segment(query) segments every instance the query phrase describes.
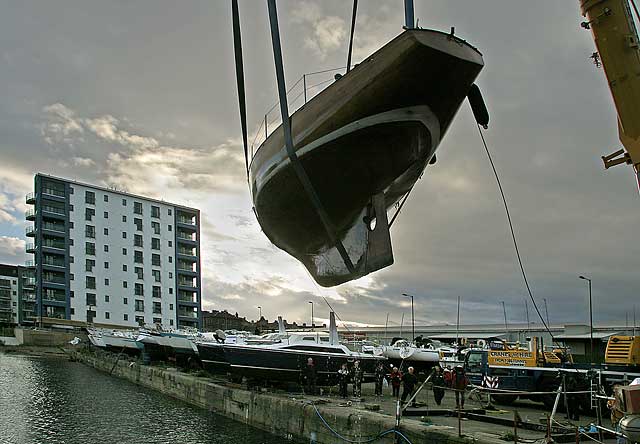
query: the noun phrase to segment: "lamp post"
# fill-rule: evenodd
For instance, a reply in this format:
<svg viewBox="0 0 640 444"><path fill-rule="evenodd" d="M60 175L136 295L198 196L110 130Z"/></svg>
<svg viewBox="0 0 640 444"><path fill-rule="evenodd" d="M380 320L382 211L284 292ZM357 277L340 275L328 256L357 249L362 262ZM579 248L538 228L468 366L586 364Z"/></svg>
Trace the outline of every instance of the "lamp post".
<svg viewBox="0 0 640 444"><path fill-rule="evenodd" d="M589 305L590 327L590 354L591 362L594 362L593 333L593 323L592 300L592 282L590 278L581 275L579 278L580 279L588 281L589 295Z"/></svg>
<svg viewBox="0 0 640 444"><path fill-rule="evenodd" d="M309 304L311 304L311 328L313 331L314 322L314 318L313 305L314 307L313 301L308 301Z"/></svg>
<svg viewBox="0 0 640 444"><path fill-rule="evenodd" d="M262 308L261 306L257 306L257 307L259 310L259 317L258 322L262 319L261 308Z"/></svg>
<svg viewBox="0 0 640 444"><path fill-rule="evenodd" d="M410 294L403 293L402 295L406 297L410 297L411 299L411 307L412 325L412 344L415 340L415 331L414 312L414 296Z"/></svg>

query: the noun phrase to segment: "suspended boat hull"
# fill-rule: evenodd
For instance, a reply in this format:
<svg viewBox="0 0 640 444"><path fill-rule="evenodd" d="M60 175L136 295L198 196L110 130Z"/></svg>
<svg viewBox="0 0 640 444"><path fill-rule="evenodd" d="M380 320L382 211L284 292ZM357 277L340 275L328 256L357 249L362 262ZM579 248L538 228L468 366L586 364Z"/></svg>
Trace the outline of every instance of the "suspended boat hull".
<svg viewBox="0 0 640 444"><path fill-rule="evenodd" d="M385 212L408 192L432 159L441 139L483 65L481 54L465 42L450 35L430 30L408 30L386 45L307 103L291 116L292 135L296 154L353 266L349 266L333 242L297 176L286 150L282 126L275 130L257 150L250 167L250 181L255 212L262 229L273 243L302 262L316 281L323 286L333 286L362 276L394 263Z"/></svg>

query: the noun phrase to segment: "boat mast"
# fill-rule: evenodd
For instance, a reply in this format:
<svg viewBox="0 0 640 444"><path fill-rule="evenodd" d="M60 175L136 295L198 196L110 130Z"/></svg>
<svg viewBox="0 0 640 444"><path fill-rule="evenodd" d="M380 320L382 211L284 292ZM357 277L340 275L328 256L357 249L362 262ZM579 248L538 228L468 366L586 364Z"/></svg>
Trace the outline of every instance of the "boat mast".
<svg viewBox="0 0 640 444"><path fill-rule="evenodd" d="M456 333L456 345L459 345L459 336L460 316L460 303L461 299L460 296L458 296L457 301L457 314Z"/></svg>
<svg viewBox="0 0 640 444"><path fill-rule="evenodd" d="M405 16L405 28L408 29L414 29L415 27L414 12L414 7L413 0L404 0Z"/></svg>

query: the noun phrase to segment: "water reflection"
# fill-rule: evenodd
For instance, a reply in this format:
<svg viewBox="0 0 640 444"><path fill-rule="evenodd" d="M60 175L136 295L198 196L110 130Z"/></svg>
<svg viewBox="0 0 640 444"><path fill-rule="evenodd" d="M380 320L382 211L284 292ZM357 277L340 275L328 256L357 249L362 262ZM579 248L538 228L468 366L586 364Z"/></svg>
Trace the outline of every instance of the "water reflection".
<svg viewBox="0 0 640 444"><path fill-rule="evenodd" d="M173 400L157 393L108 376L78 363L72 363L63 359L37 358L0 354L0 444L61 443L67 444L108 443L145 443L269 444L282 443L283 439Z"/></svg>

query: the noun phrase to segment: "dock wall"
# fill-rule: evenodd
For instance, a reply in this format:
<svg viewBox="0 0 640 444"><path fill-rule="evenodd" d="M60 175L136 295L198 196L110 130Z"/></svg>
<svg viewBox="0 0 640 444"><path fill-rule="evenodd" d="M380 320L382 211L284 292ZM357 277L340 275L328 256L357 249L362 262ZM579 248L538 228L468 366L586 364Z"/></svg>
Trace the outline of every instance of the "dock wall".
<svg viewBox="0 0 640 444"><path fill-rule="evenodd" d="M322 422L315 410L306 400L290 396L265 393L217 384L206 378L194 376L174 370L142 365L123 358L117 362L114 355L88 353L73 351L72 356L78 361L97 369L188 403L269 432L286 439L321 444L333 444L341 442ZM394 417L369 411L337 406L330 403L316 406L329 425L341 434L351 439L364 440L394 427ZM414 444L428 442L432 444L490 444L505 443L489 437L469 436L460 438L451 429L425 425L417 421L403 419L400 430ZM389 434L379 439L375 443L395 443L394 434Z"/></svg>

